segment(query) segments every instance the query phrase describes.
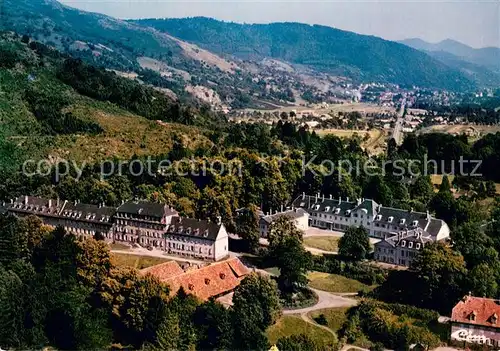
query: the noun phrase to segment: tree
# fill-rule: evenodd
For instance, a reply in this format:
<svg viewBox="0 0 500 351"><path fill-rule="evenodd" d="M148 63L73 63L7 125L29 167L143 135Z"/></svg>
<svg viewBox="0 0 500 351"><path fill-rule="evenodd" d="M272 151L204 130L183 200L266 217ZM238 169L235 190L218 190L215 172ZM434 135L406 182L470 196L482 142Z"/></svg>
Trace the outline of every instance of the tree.
<svg viewBox="0 0 500 351"><path fill-rule="evenodd" d="M264 334L265 330L277 320L281 313L281 309L278 291L276 283L267 277L252 273L244 279L241 283L235 290L233 297L233 318L235 334L235 349L258 349L268 345Z"/></svg>
<svg viewBox="0 0 500 351"><path fill-rule="evenodd" d="M423 203L427 203L431 199L434 194L434 190L433 185L429 176L422 175L416 179L414 183L410 187L410 194L412 198L421 200Z"/></svg>
<svg viewBox="0 0 500 351"><path fill-rule="evenodd" d="M231 348L233 341L233 329L230 311L219 303L214 301L210 301L197 307L194 317L194 322L198 330L198 339L197 348L201 350L227 350Z"/></svg>
<svg viewBox="0 0 500 351"><path fill-rule="evenodd" d="M489 264L483 263L478 265L471 270L468 275L468 279L470 282L471 290L474 296L479 296L491 298L496 298L498 290L498 284L497 284L499 268L497 263L493 266Z"/></svg>
<svg viewBox="0 0 500 351"><path fill-rule="evenodd" d="M490 180L489 180L485 183L486 187L486 192L487 196L492 197L494 197L496 194L496 186L494 182Z"/></svg>
<svg viewBox="0 0 500 351"><path fill-rule="evenodd" d="M450 192L451 190L451 185L449 179L447 175L444 175L442 179L442 183L441 183L439 188L439 192Z"/></svg>
<svg viewBox="0 0 500 351"><path fill-rule="evenodd" d="M246 248L251 252L255 252L259 246L260 233L259 228L259 221L258 208L254 205L250 205L248 209L244 210L242 213L237 216L236 221L236 233L244 240Z"/></svg>
<svg viewBox="0 0 500 351"><path fill-rule="evenodd" d="M288 237L297 237L302 243L303 233L300 229L298 229L291 217L285 215L281 215L274 219L268 230L268 237L270 250L272 251L274 246L278 245Z"/></svg>
<svg viewBox="0 0 500 351"><path fill-rule="evenodd" d="M289 293L293 292L300 288L307 286L308 281L306 275L309 268L312 262L311 254L307 251L306 251L298 237L294 236L290 236L285 238L277 244L272 246L270 254L280 271L280 274L278 278L278 284L281 291Z"/></svg>
<svg viewBox="0 0 500 351"><path fill-rule="evenodd" d="M467 272L464 259L460 254L455 252L449 247L442 243L432 243L426 245L422 251L412 262L412 269L415 275L415 281L411 289L415 289L415 295L421 301L415 301L417 305L438 310L443 312L449 311L459 298L466 292L464 282Z"/></svg>
<svg viewBox="0 0 500 351"><path fill-rule="evenodd" d="M361 227L349 227L339 241L339 255L355 261L358 261L364 259L371 249L369 239L368 233L364 227L360 226Z"/></svg>

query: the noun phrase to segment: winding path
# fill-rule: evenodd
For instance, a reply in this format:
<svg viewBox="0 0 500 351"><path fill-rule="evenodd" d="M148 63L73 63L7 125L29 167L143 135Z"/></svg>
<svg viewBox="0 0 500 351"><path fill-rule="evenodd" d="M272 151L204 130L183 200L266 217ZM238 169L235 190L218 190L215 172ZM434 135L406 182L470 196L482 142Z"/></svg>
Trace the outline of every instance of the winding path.
<svg viewBox="0 0 500 351"><path fill-rule="evenodd" d="M354 299L336 295L331 293L311 288L318 296L318 302L314 305L309 307L298 309L287 309L283 311L283 315L302 314L306 314L313 311L330 308L351 307L357 305L358 301Z"/></svg>

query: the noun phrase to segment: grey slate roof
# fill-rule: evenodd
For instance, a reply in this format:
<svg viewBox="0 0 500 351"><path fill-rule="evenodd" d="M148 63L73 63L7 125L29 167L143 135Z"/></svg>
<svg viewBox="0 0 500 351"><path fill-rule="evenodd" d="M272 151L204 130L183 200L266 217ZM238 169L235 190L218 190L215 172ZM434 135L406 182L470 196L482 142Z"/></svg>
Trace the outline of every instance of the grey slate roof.
<svg viewBox="0 0 500 351"><path fill-rule="evenodd" d="M428 235L426 236L422 229L417 229L413 230L409 230L404 232L401 232L382 241L374 245L377 246L382 244L385 242L389 244L394 247L399 246L409 247L408 244L409 242L418 243L422 244L419 249L424 247L428 243L430 243L434 241L431 236ZM414 244L412 248L417 249L417 248Z"/></svg>
<svg viewBox="0 0 500 351"><path fill-rule="evenodd" d="M299 218L303 216L308 214L308 212L301 208L297 208L293 209L278 213L272 215L268 215L261 217L261 219L270 224L271 223L279 217L283 216L287 216L293 219Z"/></svg>
<svg viewBox="0 0 500 351"><path fill-rule="evenodd" d="M65 202L56 200L37 197L27 196L20 196L5 206L8 211L25 213L26 214L31 214L41 216L52 216L50 217L58 216L63 207L64 203Z"/></svg>
<svg viewBox="0 0 500 351"><path fill-rule="evenodd" d="M348 210L352 212L359 209L365 209L368 214L373 217L373 223L390 224L399 228L394 230L402 230L406 228L414 228L413 224L415 220L418 226L433 236L437 235L442 227L445 223L441 220L433 218L426 213L410 211L382 206L370 199L363 199L358 206L359 202L349 201L342 199L333 199L328 197L320 196L300 195L291 203L296 207L300 207L310 212L335 213L335 209L340 208L339 215L346 216L351 216L347 212ZM389 222L390 217L392 217L392 221ZM402 221L404 218L404 224Z"/></svg>
<svg viewBox="0 0 500 351"><path fill-rule="evenodd" d="M164 214L169 215L169 214L174 215L178 213L175 210L163 204L155 203L144 201L130 201L121 205L117 210L118 213L122 213L160 218L163 217Z"/></svg>
<svg viewBox="0 0 500 351"><path fill-rule="evenodd" d="M222 226L222 224L218 224L213 222L188 218L173 217L171 223L167 228L166 235L178 235L192 238L196 238L215 241Z"/></svg>
<svg viewBox="0 0 500 351"><path fill-rule="evenodd" d="M116 212L116 208L80 203L76 203L67 202L61 214L62 217L72 218L76 215L79 220L97 223L103 223L111 225L113 221L113 217Z"/></svg>

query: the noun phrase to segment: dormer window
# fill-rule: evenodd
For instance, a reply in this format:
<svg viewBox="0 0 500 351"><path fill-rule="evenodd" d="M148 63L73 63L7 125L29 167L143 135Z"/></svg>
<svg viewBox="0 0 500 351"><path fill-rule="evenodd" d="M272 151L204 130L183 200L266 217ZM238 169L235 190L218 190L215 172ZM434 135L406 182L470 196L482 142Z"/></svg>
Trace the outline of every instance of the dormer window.
<svg viewBox="0 0 500 351"><path fill-rule="evenodd" d="M408 244L408 248L413 248L413 242L410 241Z"/></svg>
<svg viewBox="0 0 500 351"><path fill-rule="evenodd" d="M404 225L406 220L407 219L403 218L401 219L400 220L400 224L403 225Z"/></svg>
<svg viewBox="0 0 500 351"><path fill-rule="evenodd" d="M193 284L189 284L188 287L188 289L192 291L193 289L194 291L194 285Z"/></svg>
<svg viewBox="0 0 500 351"><path fill-rule="evenodd" d="M472 311L469 315L469 320L472 321L476 321L476 317L477 315L475 311Z"/></svg>
<svg viewBox="0 0 500 351"><path fill-rule="evenodd" d="M490 322L491 324L495 324L496 326L498 319L498 317L496 313L494 313L490 318Z"/></svg>
<svg viewBox="0 0 500 351"><path fill-rule="evenodd" d="M388 222L391 223L392 223L394 218L395 217L391 216L389 217L388 218Z"/></svg>
<svg viewBox="0 0 500 351"><path fill-rule="evenodd" d="M205 278L205 284L208 285L210 284L210 279L209 278Z"/></svg>
<svg viewBox="0 0 500 351"><path fill-rule="evenodd" d="M406 242L404 239L401 243L401 246L404 247L406 246Z"/></svg>
<svg viewBox="0 0 500 351"><path fill-rule="evenodd" d="M328 206L326 207L325 208L325 212L328 212L330 209L330 207Z"/></svg>
<svg viewBox="0 0 500 351"><path fill-rule="evenodd" d="M339 214L341 209L340 208L336 208L335 210L335 214Z"/></svg>
<svg viewBox="0 0 500 351"><path fill-rule="evenodd" d="M225 273L221 272L220 275L219 275L222 280L224 280L226 276L225 277Z"/></svg>
<svg viewBox="0 0 500 351"><path fill-rule="evenodd" d="M381 216L380 214L376 216L376 220L379 221L382 219L382 214Z"/></svg>

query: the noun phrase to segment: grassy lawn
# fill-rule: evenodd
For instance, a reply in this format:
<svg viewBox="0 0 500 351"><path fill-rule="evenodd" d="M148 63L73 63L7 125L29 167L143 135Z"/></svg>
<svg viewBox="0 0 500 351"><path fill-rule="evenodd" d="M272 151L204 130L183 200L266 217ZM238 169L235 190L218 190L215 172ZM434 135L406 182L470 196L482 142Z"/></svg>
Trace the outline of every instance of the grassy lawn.
<svg viewBox="0 0 500 351"><path fill-rule="evenodd" d="M314 311L309 313L309 317L313 320L318 317L322 314L325 316L327 322L326 326L333 330L333 331L338 332L346 320L346 315L349 307L345 307L341 308L333 308L325 309Z"/></svg>
<svg viewBox="0 0 500 351"><path fill-rule="evenodd" d="M137 269L142 269L162 263L169 261L169 259L165 258L146 256L136 255L130 254L112 253L112 259L114 263L118 266L124 266L133 267Z"/></svg>
<svg viewBox="0 0 500 351"><path fill-rule="evenodd" d="M309 285L310 287L321 290L334 293L355 293L361 290L370 290L371 287L362 283L361 282L338 275L325 273L321 272L313 272L308 273Z"/></svg>
<svg viewBox="0 0 500 351"><path fill-rule="evenodd" d="M275 344L279 338L294 335L304 334L308 335L311 339L315 340L318 344L327 346L335 344L337 341L335 337L327 331L326 331L303 320L300 316L292 315L288 315L280 318L276 323L268 329L266 333L270 343Z"/></svg>
<svg viewBox="0 0 500 351"><path fill-rule="evenodd" d="M130 250L131 248L130 246L125 244L119 243L110 243L109 246L111 250Z"/></svg>
<svg viewBox="0 0 500 351"><path fill-rule="evenodd" d="M304 245L308 247L314 248L326 251L334 251L334 252L338 251L338 243L340 239L339 237L331 237L317 236L313 236L311 237L305 237L304 240Z"/></svg>

